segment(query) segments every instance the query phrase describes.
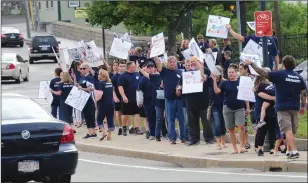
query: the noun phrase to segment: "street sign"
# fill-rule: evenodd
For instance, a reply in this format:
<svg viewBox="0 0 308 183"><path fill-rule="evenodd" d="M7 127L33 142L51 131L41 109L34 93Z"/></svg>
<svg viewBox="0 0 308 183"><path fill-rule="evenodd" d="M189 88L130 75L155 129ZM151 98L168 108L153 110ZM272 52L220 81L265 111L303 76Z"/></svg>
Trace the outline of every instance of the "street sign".
<svg viewBox="0 0 308 183"><path fill-rule="evenodd" d="M272 30L272 15L271 11L257 11L254 13L255 21L255 34L257 37L268 36L272 36L273 31Z"/></svg>

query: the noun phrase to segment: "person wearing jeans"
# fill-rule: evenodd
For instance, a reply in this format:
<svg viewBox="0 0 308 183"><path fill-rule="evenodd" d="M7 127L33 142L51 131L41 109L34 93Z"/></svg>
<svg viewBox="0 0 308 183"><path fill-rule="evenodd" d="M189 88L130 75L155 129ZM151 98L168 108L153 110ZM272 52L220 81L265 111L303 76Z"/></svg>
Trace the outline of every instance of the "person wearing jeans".
<svg viewBox="0 0 308 183"><path fill-rule="evenodd" d="M166 111L166 115L168 123L168 135L169 139L171 142L171 144L176 144L177 134L176 135L175 124L175 118L177 117L179 121L180 131L180 138L183 144L184 143L185 143L187 139L186 139L184 131L184 123L183 106L183 102L181 98L177 92L176 93L176 89L179 84L181 77L181 70L175 68L177 63L175 56L169 56L167 62L167 66L168 68L163 67L162 64L158 58L159 57L155 57L154 59L157 69L160 73L161 78L162 77L164 85L165 107Z"/></svg>
<svg viewBox="0 0 308 183"><path fill-rule="evenodd" d="M54 94L52 94L53 96L53 100L51 104L51 113L54 118L60 117L57 119L64 120L63 118L62 111L60 107L60 96L58 96ZM49 86L50 90L57 91L60 89L58 87L61 80L60 77L61 72L62 74L62 69L60 68L56 68L54 72L55 76L55 78L50 81L50 85ZM59 111L59 115L58 117L58 113Z"/></svg>

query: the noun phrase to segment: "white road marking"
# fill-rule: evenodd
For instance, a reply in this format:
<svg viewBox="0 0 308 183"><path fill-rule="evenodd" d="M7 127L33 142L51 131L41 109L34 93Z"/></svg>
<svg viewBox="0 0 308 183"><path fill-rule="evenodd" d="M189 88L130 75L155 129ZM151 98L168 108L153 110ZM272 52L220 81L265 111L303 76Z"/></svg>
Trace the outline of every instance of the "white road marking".
<svg viewBox="0 0 308 183"><path fill-rule="evenodd" d="M154 170L163 171L185 172L196 173L213 174L228 175L247 176L255 176L272 177L276 177L295 178L300 178L307 179L307 176L288 175L280 175L266 174L248 173L241 173L223 172L205 171L192 170L182 169L163 168L151 167L145 166L127 165L111 163L106 162L96 161L84 159L78 159L81 161L98 164L105 165L121 167L133 168L142 169Z"/></svg>

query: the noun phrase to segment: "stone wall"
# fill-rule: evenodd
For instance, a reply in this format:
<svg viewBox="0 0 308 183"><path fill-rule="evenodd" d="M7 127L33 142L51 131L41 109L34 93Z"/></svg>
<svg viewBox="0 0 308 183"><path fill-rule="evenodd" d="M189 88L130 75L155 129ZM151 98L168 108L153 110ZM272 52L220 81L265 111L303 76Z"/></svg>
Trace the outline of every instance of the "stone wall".
<svg viewBox="0 0 308 183"><path fill-rule="evenodd" d="M1 3L1 15L25 15L26 13L25 5L23 0L18 0L14 1L10 0L2 0Z"/></svg>

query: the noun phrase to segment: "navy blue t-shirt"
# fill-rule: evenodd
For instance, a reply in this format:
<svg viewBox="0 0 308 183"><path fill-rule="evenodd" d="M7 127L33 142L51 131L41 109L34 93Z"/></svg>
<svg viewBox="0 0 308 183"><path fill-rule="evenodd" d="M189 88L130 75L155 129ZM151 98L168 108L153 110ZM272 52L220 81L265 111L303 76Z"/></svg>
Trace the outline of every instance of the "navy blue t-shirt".
<svg viewBox="0 0 308 183"><path fill-rule="evenodd" d="M128 99L128 102L131 103L136 103L136 91L138 87L138 84L140 76L137 72L133 73L125 72L119 76L118 82L118 86L122 86L124 90L125 94Z"/></svg>
<svg viewBox="0 0 308 183"><path fill-rule="evenodd" d="M139 82L138 86L138 90L142 91L143 93L144 101L148 101L146 102L152 101L152 94L153 88L152 84L148 78L144 76L142 76Z"/></svg>
<svg viewBox="0 0 308 183"><path fill-rule="evenodd" d="M59 91L59 82L62 80L59 78L55 78L51 80L50 83L49 88L53 90L54 91ZM53 100L51 104L51 106L58 106L60 103L60 96L58 95L52 94L53 96Z"/></svg>
<svg viewBox="0 0 308 183"><path fill-rule="evenodd" d="M86 75L88 76L81 76L80 80L78 81L79 85L83 88L87 88L87 82L94 84L95 84L94 80L95 81L92 75L90 74Z"/></svg>
<svg viewBox="0 0 308 183"><path fill-rule="evenodd" d="M74 83L67 82L63 83L61 83L63 82L59 83L59 90L63 92L61 93L60 97L60 100L65 101L67 98L74 85Z"/></svg>
<svg viewBox="0 0 308 183"><path fill-rule="evenodd" d="M176 95L176 88L179 84L180 80L182 76L182 74L181 70L177 69L175 70L171 70L164 67L163 67L161 72L160 73L160 74L163 79L164 87L164 91L165 99L172 100L179 100L182 98L177 96Z"/></svg>
<svg viewBox="0 0 308 183"><path fill-rule="evenodd" d="M96 89L97 87L97 85L99 81L98 78L99 73L99 69L96 67L92 67L93 72L94 70L94 75L90 74L93 76L93 82L95 83L93 83Z"/></svg>
<svg viewBox="0 0 308 183"><path fill-rule="evenodd" d="M278 51L276 45L274 41L271 37L268 37L268 53L269 51L268 57L269 63L269 67L272 71L273 68L274 62L274 57L278 55ZM244 37L246 45L248 43L250 39L251 39L262 47L262 37L257 37L254 35L250 35L252 36L246 36Z"/></svg>
<svg viewBox="0 0 308 183"><path fill-rule="evenodd" d="M299 110L300 108L300 98L301 90L306 90L306 86L302 76L291 70L283 70L279 71L276 71L268 73L269 80L275 85L276 89L276 111L295 110Z"/></svg>
<svg viewBox="0 0 308 183"><path fill-rule="evenodd" d="M119 92L118 85L118 81L120 74L118 73L114 75L111 79L112 83L114 87L115 92L119 100L121 100L121 96Z"/></svg>
<svg viewBox="0 0 308 183"><path fill-rule="evenodd" d="M255 97L256 101L254 107L255 113L255 117L258 119L260 119L261 111L262 106L265 101L270 103L271 105L267 108L266 112L266 116L270 117L274 117L276 116L275 107L274 109L275 104L274 101L269 101L262 98L257 95L262 92L263 92L271 96L275 96L275 87L272 85L264 83L260 83L257 90L255 92Z"/></svg>
<svg viewBox="0 0 308 183"><path fill-rule="evenodd" d="M159 90L160 89L160 85L162 80L161 76L158 74L150 74L149 76L153 87L152 88L152 99L156 99L152 101L155 106L162 107L164 106L164 102L166 102L162 99L157 99L157 94L156 90Z"/></svg>
<svg viewBox="0 0 308 183"><path fill-rule="evenodd" d="M224 93L222 92L218 94L217 95L214 91L213 85L213 81L210 77L209 82L209 104L216 108L221 109L222 109L223 105L224 97ZM221 82L222 81L218 81L217 84L217 86L219 86Z"/></svg>
<svg viewBox="0 0 308 183"><path fill-rule="evenodd" d="M237 81L229 81L231 80L222 81L219 86L220 90L224 93L224 105L225 105L229 108L233 110L237 110L238 109L244 108L244 101L239 100L237 99L239 83L240 79L235 80Z"/></svg>
<svg viewBox="0 0 308 183"><path fill-rule="evenodd" d="M112 72L109 72L109 78L112 78L114 75Z"/></svg>
<svg viewBox="0 0 308 183"><path fill-rule="evenodd" d="M101 81L99 81L97 85L97 90L103 91L103 95L101 99L98 102L98 106L104 108L114 108L113 91L113 86L111 82Z"/></svg>
<svg viewBox="0 0 308 183"><path fill-rule="evenodd" d="M209 46L208 42L201 42L203 43L198 43L198 45L202 52L205 53L206 51L207 48L208 50Z"/></svg>
<svg viewBox="0 0 308 183"><path fill-rule="evenodd" d="M232 60L230 59L228 60L226 60L223 65L224 78L228 79L226 78L228 78L228 69L230 65L232 62Z"/></svg>

